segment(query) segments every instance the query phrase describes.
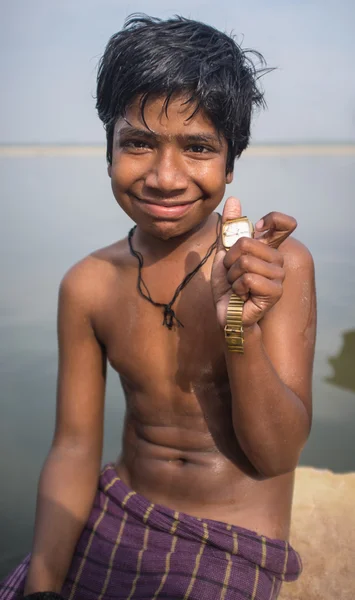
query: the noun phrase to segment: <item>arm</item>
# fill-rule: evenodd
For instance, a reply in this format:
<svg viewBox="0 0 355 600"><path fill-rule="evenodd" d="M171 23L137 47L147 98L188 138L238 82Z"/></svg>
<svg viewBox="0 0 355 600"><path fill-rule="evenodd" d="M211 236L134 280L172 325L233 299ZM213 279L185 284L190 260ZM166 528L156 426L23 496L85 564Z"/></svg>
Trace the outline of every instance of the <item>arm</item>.
<svg viewBox="0 0 355 600"><path fill-rule="evenodd" d="M99 475L102 451L104 394L106 374L106 358L96 338L91 324L92 302L87 283L90 277L86 270L86 260L73 268L64 278L61 284L59 297L58 324L59 361L56 426L52 446L42 471L39 484L33 549L24 594L42 591L60 592L72 559L75 546L91 510Z"/></svg>
<svg viewBox="0 0 355 600"><path fill-rule="evenodd" d="M226 358L232 394L232 414L234 430L239 443L249 460L260 474L265 477L275 476L293 470L297 465L300 453L309 435L312 415L312 376L316 323L316 308L313 260L306 248L294 240L288 240L280 250L284 257L285 277L282 296L260 321L245 329L245 355L232 354L226 348Z"/></svg>
<svg viewBox="0 0 355 600"><path fill-rule="evenodd" d="M243 355L230 353L225 344L225 353L231 389L233 426L237 440L250 462L262 477L271 477L291 471L296 467L300 453L309 434L311 423L311 391L316 322L316 308L313 260L307 249L297 241L289 239L284 241L296 226L295 220L279 213L269 213L258 229L267 232L261 239L242 238L226 253L220 243L214 262L212 273L212 289L217 311L219 326L224 327L229 299L232 291L244 300L243 321L245 343ZM241 215L240 203L231 197L226 203L223 215L224 220L236 218Z"/></svg>

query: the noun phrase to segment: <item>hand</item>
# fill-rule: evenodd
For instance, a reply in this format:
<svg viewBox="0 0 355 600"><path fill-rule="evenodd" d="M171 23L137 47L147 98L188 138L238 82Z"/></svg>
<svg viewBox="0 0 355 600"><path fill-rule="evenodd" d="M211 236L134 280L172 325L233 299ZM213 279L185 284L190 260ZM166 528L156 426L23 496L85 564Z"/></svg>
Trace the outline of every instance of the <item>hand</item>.
<svg viewBox="0 0 355 600"><path fill-rule="evenodd" d="M283 265L283 257L277 247L293 232L297 225L296 219L277 212L271 212L258 222L255 227L255 239L241 237L226 253L220 238L212 269L211 282L214 301L216 306L218 323L221 327L225 327L227 310L230 297L233 292L245 301L243 309L243 323L244 329L252 326L260 320L268 310L278 302L282 295L282 287L285 276ZM225 204L222 217L222 222L242 216L240 201L230 196Z"/></svg>

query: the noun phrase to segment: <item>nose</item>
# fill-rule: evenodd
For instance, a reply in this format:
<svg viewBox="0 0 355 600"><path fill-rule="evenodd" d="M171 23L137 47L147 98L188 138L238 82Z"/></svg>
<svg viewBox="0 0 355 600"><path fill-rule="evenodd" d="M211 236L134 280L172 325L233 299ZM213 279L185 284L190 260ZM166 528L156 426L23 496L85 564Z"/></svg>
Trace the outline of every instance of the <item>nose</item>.
<svg viewBox="0 0 355 600"><path fill-rule="evenodd" d="M159 192L163 195L174 194L185 191L188 185L188 179L186 169L183 158L178 150L174 148L167 148L163 149L159 149L156 154L145 179L145 185L157 192Z"/></svg>

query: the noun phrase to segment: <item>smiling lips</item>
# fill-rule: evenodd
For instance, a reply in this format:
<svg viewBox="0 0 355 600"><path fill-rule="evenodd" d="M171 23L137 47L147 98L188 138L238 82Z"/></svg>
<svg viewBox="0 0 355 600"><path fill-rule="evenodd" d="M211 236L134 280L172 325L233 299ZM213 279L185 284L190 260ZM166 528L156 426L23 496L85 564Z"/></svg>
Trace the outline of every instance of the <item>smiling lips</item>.
<svg viewBox="0 0 355 600"><path fill-rule="evenodd" d="M185 214L196 201L189 202L183 203L172 203L162 202L158 204L151 201L142 200L136 197L133 199L138 203L141 210L149 215L162 218L174 218L179 217Z"/></svg>

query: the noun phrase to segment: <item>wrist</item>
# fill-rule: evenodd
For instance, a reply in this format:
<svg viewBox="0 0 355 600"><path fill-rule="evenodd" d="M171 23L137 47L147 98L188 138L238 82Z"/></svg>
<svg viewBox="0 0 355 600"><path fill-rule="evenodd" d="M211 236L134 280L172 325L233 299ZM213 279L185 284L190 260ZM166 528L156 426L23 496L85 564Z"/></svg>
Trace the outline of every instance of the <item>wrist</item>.
<svg viewBox="0 0 355 600"><path fill-rule="evenodd" d="M250 325L243 325L244 338L245 340L253 336L260 336L261 334L261 330L259 325L257 322Z"/></svg>
<svg viewBox="0 0 355 600"><path fill-rule="evenodd" d="M257 322L253 324L247 326L243 326L243 345L244 351L242 355L252 347L256 345L260 345L262 340L262 334L261 329ZM230 356L241 355L238 353L230 352L227 344L225 338L225 334L223 329L221 329L221 334L222 332L226 355Z"/></svg>
<svg viewBox="0 0 355 600"><path fill-rule="evenodd" d="M247 326L243 326L243 334L244 342L243 344L244 350L249 348L255 345L260 345L262 340L262 332L260 327L258 323L256 323ZM221 327L221 334L223 337L224 346L226 355L230 356L234 356L240 354L238 353L230 352L227 344L225 338L225 333L224 328Z"/></svg>
<svg viewBox="0 0 355 600"><path fill-rule="evenodd" d="M257 322L252 324L253 325L243 326L244 343L244 347L245 351L248 351L248 348L253 347L256 345L260 345L262 337L262 333L260 327Z"/></svg>

